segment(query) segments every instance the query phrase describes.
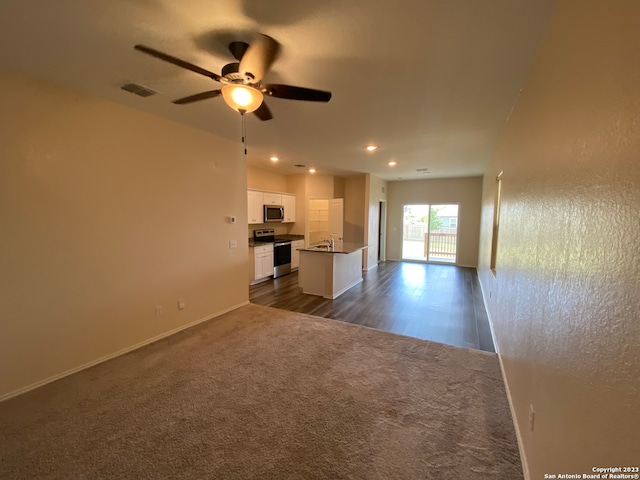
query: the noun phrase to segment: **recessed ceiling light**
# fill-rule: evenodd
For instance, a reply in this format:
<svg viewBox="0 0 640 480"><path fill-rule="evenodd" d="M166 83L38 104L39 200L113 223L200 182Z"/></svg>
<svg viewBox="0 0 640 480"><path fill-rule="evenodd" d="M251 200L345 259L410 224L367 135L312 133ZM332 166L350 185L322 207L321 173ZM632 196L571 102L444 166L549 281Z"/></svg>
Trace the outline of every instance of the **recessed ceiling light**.
<svg viewBox="0 0 640 480"><path fill-rule="evenodd" d="M368 145L365 147L367 151L372 152L376 150L377 150L378 146L376 145L370 144L372 145Z"/></svg>
<svg viewBox="0 0 640 480"><path fill-rule="evenodd" d="M398 163L395 161L389 161L388 164L390 166L394 166Z"/></svg>
<svg viewBox="0 0 640 480"><path fill-rule="evenodd" d="M310 168L309 171L309 173L313 174L316 173L316 169L314 168Z"/></svg>
<svg viewBox="0 0 640 480"><path fill-rule="evenodd" d="M276 156L271 156L270 159L271 161L276 162L280 159Z"/></svg>

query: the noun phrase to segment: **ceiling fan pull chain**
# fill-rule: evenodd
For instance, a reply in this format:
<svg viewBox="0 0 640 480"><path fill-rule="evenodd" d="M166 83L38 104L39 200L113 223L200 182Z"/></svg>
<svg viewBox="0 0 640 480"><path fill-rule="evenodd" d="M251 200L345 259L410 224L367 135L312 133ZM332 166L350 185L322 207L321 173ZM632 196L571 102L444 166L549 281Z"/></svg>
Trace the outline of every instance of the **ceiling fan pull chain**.
<svg viewBox="0 0 640 480"><path fill-rule="evenodd" d="M241 114L242 124L242 138L241 140L244 146L244 154L246 158L247 152L246 131L245 117L244 113L245 114L244 110L239 110L240 114Z"/></svg>

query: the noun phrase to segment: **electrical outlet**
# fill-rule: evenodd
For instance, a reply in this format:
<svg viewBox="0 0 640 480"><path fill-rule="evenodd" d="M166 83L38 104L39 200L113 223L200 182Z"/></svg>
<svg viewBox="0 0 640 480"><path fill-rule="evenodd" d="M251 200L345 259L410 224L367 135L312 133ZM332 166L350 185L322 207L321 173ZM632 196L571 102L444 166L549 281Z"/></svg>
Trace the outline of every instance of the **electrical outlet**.
<svg viewBox="0 0 640 480"><path fill-rule="evenodd" d="M534 429L535 413L533 406L534 405L530 405L529 416L528 418L529 422L530 431L533 431Z"/></svg>
<svg viewBox="0 0 640 480"><path fill-rule="evenodd" d="M163 314L163 307L160 305L159 305L155 307L155 316L158 317L162 316Z"/></svg>
<svg viewBox="0 0 640 480"><path fill-rule="evenodd" d="M181 299L179 300L178 301L178 309L180 310L184 310L185 308L185 301Z"/></svg>

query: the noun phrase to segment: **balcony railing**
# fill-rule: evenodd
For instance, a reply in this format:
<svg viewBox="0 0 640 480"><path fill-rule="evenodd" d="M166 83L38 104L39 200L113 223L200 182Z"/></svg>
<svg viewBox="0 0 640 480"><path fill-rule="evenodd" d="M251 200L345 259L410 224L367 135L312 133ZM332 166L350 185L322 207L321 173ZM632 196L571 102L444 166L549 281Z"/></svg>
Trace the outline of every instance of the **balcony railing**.
<svg viewBox="0 0 640 480"><path fill-rule="evenodd" d="M424 233L424 256L427 258L439 257L445 259L455 259L456 255L457 233L430 233L432 234Z"/></svg>
<svg viewBox="0 0 640 480"><path fill-rule="evenodd" d="M442 227L436 232L428 234L426 225L416 224L405 224L403 234L403 258L416 260L420 259L425 260L452 263L456 261L457 239L457 229L454 227Z"/></svg>

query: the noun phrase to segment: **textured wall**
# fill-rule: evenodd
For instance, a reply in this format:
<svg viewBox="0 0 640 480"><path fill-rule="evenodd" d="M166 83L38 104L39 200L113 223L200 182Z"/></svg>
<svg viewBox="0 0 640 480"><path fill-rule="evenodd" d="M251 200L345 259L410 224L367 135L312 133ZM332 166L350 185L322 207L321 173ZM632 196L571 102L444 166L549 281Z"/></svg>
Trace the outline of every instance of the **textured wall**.
<svg viewBox="0 0 640 480"><path fill-rule="evenodd" d="M0 74L0 279L0 396L7 394L248 301L247 287L248 249L246 241L246 168L235 144L194 129L98 99L16 75ZM155 317L155 305L164 305L164 315ZM227 215L236 215L239 221L233 225L226 221ZM178 298L186 300L186 310L178 311ZM231 239L238 240L238 249L228 249Z"/></svg>
<svg viewBox="0 0 640 480"><path fill-rule="evenodd" d="M410 204L459 204L457 265L477 267L478 263L478 252L480 225L480 218L483 181L481 177L466 177L464 178L421 180L388 182L388 191L387 258L391 260L401 260L402 253L403 205Z"/></svg>
<svg viewBox="0 0 640 480"><path fill-rule="evenodd" d="M535 65L514 110L484 182L480 276L502 358L531 479L542 479L545 473L590 473L593 466L639 465L640 450L640 178L640 1L565 1L560 4ZM503 169L503 194L496 277L488 270L495 176ZM536 413L532 432L528 419L531 405Z"/></svg>

